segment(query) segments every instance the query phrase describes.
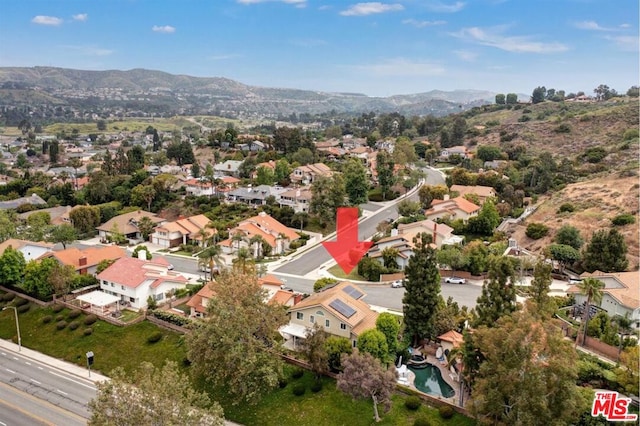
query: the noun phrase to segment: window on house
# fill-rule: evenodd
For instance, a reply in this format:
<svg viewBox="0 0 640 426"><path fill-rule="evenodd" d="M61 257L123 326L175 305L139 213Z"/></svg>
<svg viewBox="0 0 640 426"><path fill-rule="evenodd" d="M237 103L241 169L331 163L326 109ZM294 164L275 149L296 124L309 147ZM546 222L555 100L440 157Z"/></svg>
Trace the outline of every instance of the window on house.
<svg viewBox="0 0 640 426"><path fill-rule="evenodd" d="M121 285L121 290L125 290L125 286Z"/></svg>
<svg viewBox="0 0 640 426"><path fill-rule="evenodd" d="M313 323L311 324L315 323L315 318L312 314L310 317L310 323Z"/></svg>
<svg viewBox="0 0 640 426"><path fill-rule="evenodd" d="M162 293L155 295L155 300L158 301L162 300L164 298L164 294Z"/></svg>
<svg viewBox="0 0 640 426"><path fill-rule="evenodd" d="M301 312L297 312L296 315L296 319L301 320L303 320L304 314Z"/></svg>
<svg viewBox="0 0 640 426"><path fill-rule="evenodd" d="M324 313L322 311L318 310L317 312L316 310L316 315L324 316Z"/></svg>
<svg viewBox="0 0 640 426"><path fill-rule="evenodd" d="M352 341L352 346L355 348L357 345L357 341L355 340Z"/></svg>
<svg viewBox="0 0 640 426"><path fill-rule="evenodd" d="M325 320L325 327L328 327L326 328L330 327L330 322L327 318L327 320Z"/></svg>
<svg viewBox="0 0 640 426"><path fill-rule="evenodd" d="M346 324L342 323L340 325L340 329L342 330L346 330Z"/></svg>
<svg viewBox="0 0 640 426"><path fill-rule="evenodd" d="M136 299L134 297L130 297L129 300L131 303L135 303Z"/></svg>

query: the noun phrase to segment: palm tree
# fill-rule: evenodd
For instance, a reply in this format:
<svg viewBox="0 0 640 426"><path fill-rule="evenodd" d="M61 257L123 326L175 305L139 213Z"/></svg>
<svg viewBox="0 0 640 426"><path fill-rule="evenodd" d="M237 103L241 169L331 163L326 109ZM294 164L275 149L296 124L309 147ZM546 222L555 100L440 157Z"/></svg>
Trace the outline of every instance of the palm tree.
<svg viewBox="0 0 640 426"><path fill-rule="evenodd" d="M209 267L210 279L213 280L214 265L222 266L223 262L221 255L222 251L221 247L215 244L207 247L198 254L199 260L199 265L205 265Z"/></svg>
<svg viewBox="0 0 640 426"><path fill-rule="evenodd" d="M622 350L623 342L623 338L628 335L631 330L632 321L629 316L628 311L624 316L618 315L615 316L612 321L616 323L618 327L619 341L619 345L618 358Z"/></svg>
<svg viewBox="0 0 640 426"><path fill-rule="evenodd" d="M263 237L259 235L255 235L249 239L249 245L254 247L254 254L257 259L260 259L262 256L262 245L265 241Z"/></svg>
<svg viewBox="0 0 640 426"><path fill-rule="evenodd" d="M243 247L239 249L233 262L235 266L240 267L243 273L247 273L247 264L251 262L251 253L247 248Z"/></svg>
<svg viewBox="0 0 640 426"><path fill-rule="evenodd" d="M582 322L583 331L582 344L584 345L585 340L586 340L590 310L592 302L599 305L601 303L603 294L602 290L604 287L604 283L598 279L592 278L587 278L577 284L577 286L581 294L587 297ZM578 343L578 339L576 339L576 344Z"/></svg>
<svg viewBox="0 0 640 426"><path fill-rule="evenodd" d="M243 233L239 231L238 230L231 238L232 242L237 242L237 248L239 251L241 242L245 241L245 238Z"/></svg>

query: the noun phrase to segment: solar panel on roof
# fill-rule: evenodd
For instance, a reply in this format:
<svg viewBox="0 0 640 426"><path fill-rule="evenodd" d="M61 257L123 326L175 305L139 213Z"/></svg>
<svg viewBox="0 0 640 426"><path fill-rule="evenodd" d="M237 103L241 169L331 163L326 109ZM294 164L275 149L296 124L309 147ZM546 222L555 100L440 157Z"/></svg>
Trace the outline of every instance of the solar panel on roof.
<svg viewBox="0 0 640 426"><path fill-rule="evenodd" d="M343 292L344 292L353 298L357 300L364 296L364 293L361 292L352 286L350 285L347 286L343 288Z"/></svg>
<svg viewBox="0 0 640 426"><path fill-rule="evenodd" d="M338 299L334 299L329 305L331 307L341 314L342 315L347 318L349 318L355 314L356 312L357 311L342 301Z"/></svg>

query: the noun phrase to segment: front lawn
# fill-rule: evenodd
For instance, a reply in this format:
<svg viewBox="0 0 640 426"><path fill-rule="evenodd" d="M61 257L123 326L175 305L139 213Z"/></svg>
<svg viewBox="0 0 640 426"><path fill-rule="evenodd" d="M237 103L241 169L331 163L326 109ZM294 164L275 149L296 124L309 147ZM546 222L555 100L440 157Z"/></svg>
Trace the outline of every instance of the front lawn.
<svg viewBox="0 0 640 426"><path fill-rule="evenodd" d="M177 333L162 329L147 321L126 327L119 327L103 321L98 321L89 326L84 324L85 314L73 319L68 317L71 310L65 309L58 313L53 312L53 308L40 308L32 304L28 312L18 314L23 346L82 366L86 366L86 352L93 351L95 355L94 370L107 374L120 365L128 371L134 370L142 361L148 361L160 367L166 359L176 361L181 365L186 353L182 336ZM0 311L0 338L16 341L16 328L13 310ZM163 333L162 339L156 343L147 343L147 338L155 332ZM62 330L57 330L58 316L67 324ZM71 330L69 324L75 321L79 322L79 328ZM51 316L51 321L47 323L42 322L45 316ZM92 328L92 334L85 335L84 330Z"/></svg>
<svg viewBox="0 0 640 426"><path fill-rule="evenodd" d="M347 276L344 272L340 266L337 264L328 269L328 272L334 276L339 279L345 279L357 281L366 281L368 280L357 273L357 267L352 270Z"/></svg>
<svg viewBox="0 0 640 426"><path fill-rule="evenodd" d="M407 396L399 393L393 396L391 410L385 413L383 405L378 407L382 421L376 424L373 418L373 406L371 400L362 400L354 401L336 388L335 379L323 378L323 388L317 393L313 393L310 388L314 380L312 373L305 372L304 377L297 379L290 378L286 387L277 389L265 397L257 405L248 405L244 403L233 405L231 401L211 395L218 400L225 409L225 417L246 425L280 426L285 425L312 426L357 425L412 425L415 419L419 417L428 419L431 425L471 426L475 424L472 419L457 414L449 420L442 419L436 409L423 405L416 411L410 411L404 405ZM307 391L301 396L293 395L293 387L303 383Z"/></svg>

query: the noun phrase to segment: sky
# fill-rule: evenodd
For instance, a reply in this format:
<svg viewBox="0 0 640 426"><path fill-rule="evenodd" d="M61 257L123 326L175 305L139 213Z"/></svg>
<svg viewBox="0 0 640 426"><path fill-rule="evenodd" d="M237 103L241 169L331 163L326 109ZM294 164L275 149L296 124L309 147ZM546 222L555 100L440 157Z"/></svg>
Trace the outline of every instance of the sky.
<svg viewBox="0 0 640 426"><path fill-rule="evenodd" d="M601 83L622 92L639 83L639 0L398 0L367 2L339 0L0 0L0 66L48 66L93 70L144 68L202 77L226 77L248 85L333 92L362 93L369 96L385 96L441 90L473 89L530 94L535 86L590 93Z"/></svg>

